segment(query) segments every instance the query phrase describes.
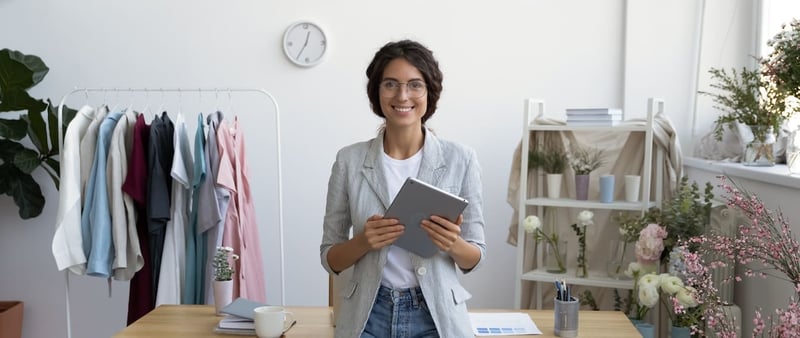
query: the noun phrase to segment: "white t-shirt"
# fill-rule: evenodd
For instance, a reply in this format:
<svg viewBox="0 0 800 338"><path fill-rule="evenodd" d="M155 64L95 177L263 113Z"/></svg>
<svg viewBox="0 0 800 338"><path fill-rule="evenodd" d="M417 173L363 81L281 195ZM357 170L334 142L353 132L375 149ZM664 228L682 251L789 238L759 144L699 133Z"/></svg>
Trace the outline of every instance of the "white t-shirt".
<svg viewBox="0 0 800 338"><path fill-rule="evenodd" d="M411 253L402 248L392 245L389 250L387 262L382 272L382 285L392 288L408 288L415 287L419 285L413 266L411 259ZM417 177L421 163L422 155L422 149L406 160L398 160L390 157L383 152L383 160L382 164L386 179L389 195L393 200L408 177ZM420 226L407 224L404 226Z"/></svg>

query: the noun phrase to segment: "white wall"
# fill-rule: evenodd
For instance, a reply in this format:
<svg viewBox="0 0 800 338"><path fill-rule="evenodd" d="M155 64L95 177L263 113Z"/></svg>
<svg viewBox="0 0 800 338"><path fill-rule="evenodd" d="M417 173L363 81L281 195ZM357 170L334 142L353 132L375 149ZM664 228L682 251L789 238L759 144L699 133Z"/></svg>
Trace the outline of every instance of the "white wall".
<svg viewBox="0 0 800 338"><path fill-rule="evenodd" d="M694 44L698 11L695 1L524 1L482 2L408 0L400 3L362 0L343 2L314 0L296 1L110 1L0 0L0 46L40 56L52 68L44 82L32 91L35 97L59 98L76 86L107 87L256 87L270 90L281 104L287 303L295 305L327 305L327 277L319 264L318 251L328 175L337 148L374 136L379 120L370 112L364 90L366 65L377 48L391 39L416 38L433 49L446 76L438 113L429 122L439 135L476 148L483 170L488 262L483 269L462 279L474 296L470 307L512 307L515 250L504 242L512 211L505 201L511 156L520 136L524 97L544 98L551 116L561 117L565 107L624 106L629 117L644 116L646 100L651 96L664 98L682 139L688 138L693 91L686 84L693 82ZM0 196L0 262L0 299L20 299L26 302L25 337L63 337L66 328L63 274L57 272L50 251L58 193L45 182L47 202L43 215L32 221L19 221L12 200ZM276 201L270 111L258 98L236 98L233 105L245 125L256 201L268 266L268 296L278 302L275 227ZM74 337L106 337L125 326L127 283L113 282L113 296L108 298L105 281L83 277L71 279L72 328ZM323 63L311 69L294 68L284 57L279 42L288 24L301 19L315 20L328 31L331 48ZM208 111L215 105L213 98L182 95L184 112ZM106 100L158 105L161 99L109 95ZM724 11L705 11L706 19L739 25ZM165 98L167 109L176 109L175 95ZM78 106L86 100L75 95L69 105ZM103 101L101 94L90 97L92 105ZM738 38L736 30L725 41L729 45ZM707 1L724 8L728 1Z"/></svg>

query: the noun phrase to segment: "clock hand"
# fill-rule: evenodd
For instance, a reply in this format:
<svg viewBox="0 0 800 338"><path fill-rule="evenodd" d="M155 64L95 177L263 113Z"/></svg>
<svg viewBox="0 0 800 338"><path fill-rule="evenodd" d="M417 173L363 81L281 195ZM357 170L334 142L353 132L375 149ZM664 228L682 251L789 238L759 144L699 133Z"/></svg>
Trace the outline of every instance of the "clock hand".
<svg viewBox="0 0 800 338"><path fill-rule="evenodd" d="M296 58L297 59L301 58L300 57L300 56L308 44L310 36L310 32L307 32L307 35L304 44L298 54Z"/></svg>

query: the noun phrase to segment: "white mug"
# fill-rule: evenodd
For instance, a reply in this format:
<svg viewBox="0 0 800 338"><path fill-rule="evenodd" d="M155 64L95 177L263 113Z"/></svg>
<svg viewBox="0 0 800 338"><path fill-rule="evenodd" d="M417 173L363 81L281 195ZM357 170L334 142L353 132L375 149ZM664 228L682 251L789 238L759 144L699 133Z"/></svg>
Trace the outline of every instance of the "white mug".
<svg viewBox="0 0 800 338"><path fill-rule="evenodd" d="M293 321L294 321L293 314L281 306L262 306L254 309L254 319L256 335L260 338L280 338L284 331L289 329Z"/></svg>

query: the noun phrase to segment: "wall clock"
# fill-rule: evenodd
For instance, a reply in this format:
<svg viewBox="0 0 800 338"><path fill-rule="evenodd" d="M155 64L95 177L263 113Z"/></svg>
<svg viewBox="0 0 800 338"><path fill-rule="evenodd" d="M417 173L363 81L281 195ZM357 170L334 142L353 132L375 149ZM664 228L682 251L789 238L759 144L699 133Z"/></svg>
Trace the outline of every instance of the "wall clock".
<svg viewBox="0 0 800 338"><path fill-rule="evenodd" d="M287 58L293 63L298 66L305 67L310 67L316 65L321 62L327 49L327 38L321 27L317 24L306 21L302 21L291 24L287 29L283 38L283 48Z"/></svg>

